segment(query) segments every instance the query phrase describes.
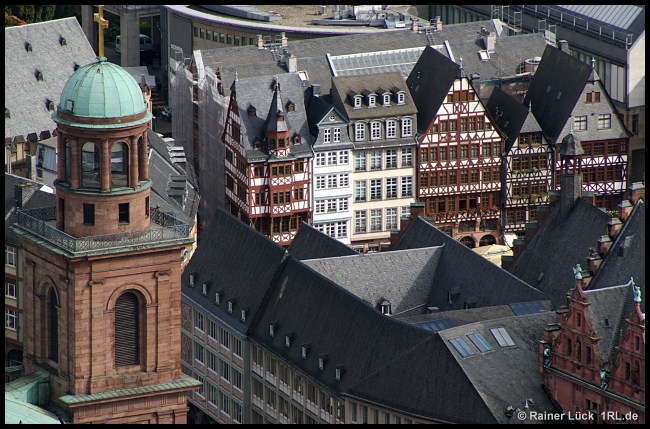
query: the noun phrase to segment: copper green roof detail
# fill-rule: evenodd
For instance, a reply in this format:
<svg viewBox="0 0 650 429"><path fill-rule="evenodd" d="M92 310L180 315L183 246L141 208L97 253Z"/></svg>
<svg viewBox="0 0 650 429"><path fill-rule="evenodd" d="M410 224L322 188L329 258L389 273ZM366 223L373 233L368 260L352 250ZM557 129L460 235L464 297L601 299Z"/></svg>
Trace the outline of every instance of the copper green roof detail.
<svg viewBox="0 0 650 429"><path fill-rule="evenodd" d="M44 371L36 371L35 373L19 378L9 383L5 384L5 424L59 424L61 423L57 415L41 407L48 405L49 401L49 374Z"/></svg>
<svg viewBox="0 0 650 429"><path fill-rule="evenodd" d="M137 82L126 70L115 64L108 62L104 57L97 62L81 67L69 78L62 91L58 108L61 112L85 118L116 118L141 114L147 109L141 89ZM53 114L53 119L60 123L60 118Z"/></svg>

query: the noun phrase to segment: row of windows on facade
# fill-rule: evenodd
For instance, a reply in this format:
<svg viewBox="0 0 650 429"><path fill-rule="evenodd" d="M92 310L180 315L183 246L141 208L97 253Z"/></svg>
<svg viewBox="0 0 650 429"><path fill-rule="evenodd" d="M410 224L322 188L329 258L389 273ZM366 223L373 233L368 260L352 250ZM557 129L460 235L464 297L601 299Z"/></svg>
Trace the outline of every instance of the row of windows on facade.
<svg viewBox="0 0 650 429"><path fill-rule="evenodd" d="M583 131L588 130L588 115L582 115L574 117L573 131ZM597 114L597 130L607 129L611 129L611 114Z"/></svg>
<svg viewBox="0 0 650 429"><path fill-rule="evenodd" d="M190 393L190 399L203 403L207 401L207 404L214 408L207 410L213 414L219 414L217 419L221 421L228 422L243 423L243 405L238 401L231 397L225 392L208 380L205 380L203 376L195 372L183 365L182 367L183 373L201 382L199 389Z"/></svg>
<svg viewBox="0 0 650 429"><path fill-rule="evenodd" d="M425 189L430 187L447 186L459 186L473 184L496 182L500 181L500 167L482 168L481 180L479 180L479 174L481 170L477 169L463 169L428 172L421 172L419 176L419 189Z"/></svg>
<svg viewBox="0 0 650 429"><path fill-rule="evenodd" d="M355 226L354 232L357 234L372 232L376 232L393 231L398 229L398 208L394 207L394 208L363 210L354 212ZM370 223L368 223L368 211ZM384 216L384 209L385 211L385 219Z"/></svg>
<svg viewBox="0 0 650 429"><path fill-rule="evenodd" d="M486 120L485 115L480 115L476 116L463 116L457 119L445 120L438 120L432 127L431 131L434 133L440 133L459 132L467 132L493 130L493 128L490 122Z"/></svg>
<svg viewBox="0 0 650 429"><path fill-rule="evenodd" d="M251 37L239 36L222 32L213 31L194 26L193 30L194 34L194 37L211 41L217 42L222 44L226 44L236 46L243 46L250 45L252 46L256 44L256 39Z"/></svg>
<svg viewBox="0 0 650 429"><path fill-rule="evenodd" d="M391 101L394 101L397 105L401 105L405 104L405 92L397 89L392 91L385 91L380 89L380 90L365 95L361 94L357 94L351 95L352 102L354 109L361 108L363 103L369 108L377 107L377 102L380 98L383 106L387 107L391 106Z"/></svg>
<svg viewBox="0 0 650 429"><path fill-rule="evenodd" d="M398 149L374 150L370 151L358 151L354 152L354 167L355 171L367 171L369 163L370 170L393 169L400 167L405 168L413 166L413 148L399 148L401 163L398 167ZM315 154L315 166L322 167L340 165L349 165L349 151L333 151L331 152L321 152Z"/></svg>
<svg viewBox="0 0 650 429"><path fill-rule="evenodd" d="M478 195L480 194L471 193L452 196L437 196L426 199L427 211L432 214L439 213L443 213L478 210L482 210L484 212L493 213L498 210L499 204L499 199L498 194L493 193Z"/></svg>
<svg viewBox="0 0 650 429"><path fill-rule="evenodd" d="M238 369L230 362L220 358L209 347L198 342L194 342L194 360L209 371L209 376L218 381L217 377L229 384L241 392L243 389L243 375L242 371ZM188 363L192 363L192 350L183 350L183 360Z"/></svg>
<svg viewBox="0 0 650 429"><path fill-rule="evenodd" d="M366 133L369 127L370 133L370 140L376 140L384 138L397 138L397 120L386 120L384 126L384 123L380 121L373 121L368 124L365 122L355 122L353 126L354 130L355 141L362 141L366 140ZM401 121L401 132L400 137L407 137L413 135L413 120L410 118L403 118Z"/></svg>
<svg viewBox="0 0 650 429"><path fill-rule="evenodd" d="M342 238L348 238L348 221L337 221L335 222L315 223L314 228L323 233L333 238L341 239ZM398 208L386 208L385 226L385 230L388 231L396 230L398 225L397 212ZM401 217L408 217L410 213L410 206L405 206L401 208ZM368 231L361 228L354 231L358 233L364 233ZM382 226L382 221L379 219L375 226L378 228ZM328 205L329 207L329 201L333 201L328 199ZM374 233L379 231L370 231Z"/></svg>
<svg viewBox="0 0 650 429"><path fill-rule="evenodd" d="M387 199L406 198L413 197L413 176L400 177L401 187L401 193L398 195L398 178L384 178L355 181L354 187L355 195L355 202L371 201L375 201ZM366 192L369 188L369 194ZM385 195L383 191L385 188Z"/></svg>
<svg viewBox="0 0 650 429"><path fill-rule="evenodd" d="M485 142L481 144L477 143L471 143L459 145L431 146L420 148L420 163L429 163L460 160L477 159L481 156L484 158L492 158L499 157L501 152L501 145L497 142Z"/></svg>

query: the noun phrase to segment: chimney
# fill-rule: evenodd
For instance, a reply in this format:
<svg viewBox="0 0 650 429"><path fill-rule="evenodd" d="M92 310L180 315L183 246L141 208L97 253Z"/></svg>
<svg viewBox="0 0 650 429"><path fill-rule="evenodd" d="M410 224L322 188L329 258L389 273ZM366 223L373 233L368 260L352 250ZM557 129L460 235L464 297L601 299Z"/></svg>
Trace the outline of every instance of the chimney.
<svg viewBox="0 0 650 429"><path fill-rule="evenodd" d="M327 7L326 5L322 5L321 8L321 15L323 15L323 16L327 14Z"/></svg>
<svg viewBox="0 0 650 429"><path fill-rule="evenodd" d="M417 32L419 28L417 20L413 18L411 18L412 30L413 32Z"/></svg>
<svg viewBox="0 0 650 429"><path fill-rule="evenodd" d="M391 250L395 249L395 248L400 237L401 233L399 230L392 230L390 233L390 248Z"/></svg>
<svg viewBox="0 0 650 429"><path fill-rule="evenodd" d="M600 256L604 258L612 244L612 241L608 235L604 235L597 241L598 243L598 252Z"/></svg>
<svg viewBox="0 0 650 429"><path fill-rule="evenodd" d="M525 223L525 241L526 243L530 243L536 234L538 230L538 222L536 221L531 221L533 222L529 222Z"/></svg>
<svg viewBox="0 0 650 429"><path fill-rule="evenodd" d="M281 32L281 47L287 47L288 45L288 39L286 35L286 32Z"/></svg>
<svg viewBox="0 0 650 429"><path fill-rule="evenodd" d="M526 245L526 240L524 239L517 239L513 240L513 254L514 258L512 259L516 259L522 252Z"/></svg>
<svg viewBox="0 0 650 429"><path fill-rule="evenodd" d="M630 251L626 249L629 249L631 245L632 240L632 236L629 236L624 238L623 242L619 247L619 252L618 256L620 257L624 257L627 252L629 252Z"/></svg>
<svg viewBox="0 0 650 429"><path fill-rule="evenodd" d="M316 97L320 96L320 89L321 89L319 84L313 84L311 85L312 91L312 96Z"/></svg>
<svg viewBox="0 0 650 429"><path fill-rule="evenodd" d="M561 51L566 53L570 53L569 45L567 40L558 40L558 47Z"/></svg>
<svg viewBox="0 0 650 429"><path fill-rule="evenodd" d="M629 200L625 199L618 204L618 210L619 216L621 219L621 221L625 222L629 216L631 212L633 207Z"/></svg>
<svg viewBox="0 0 650 429"><path fill-rule="evenodd" d="M440 16L436 16L432 23L433 31L438 31L442 30L443 22L442 24L441 18Z"/></svg>
<svg viewBox="0 0 650 429"><path fill-rule="evenodd" d="M536 220L538 228L541 225L545 222L549 215L553 206L547 205L541 205L536 207L537 221Z"/></svg>
<svg viewBox="0 0 650 429"><path fill-rule="evenodd" d="M35 181L36 179L37 168L36 167L36 156L33 156L30 155L26 156L26 178L30 179Z"/></svg>
<svg viewBox="0 0 650 429"><path fill-rule="evenodd" d="M29 199L33 194L36 189L36 185L34 183L26 182L19 182L14 187L14 195L16 203L16 208L21 208Z"/></svg>
<svg viewBox="0 0 650 429"><path fill-rule="evenodd" d="M599 267L603 260L596 249L592 248L590 250L590 254L587 258L587 268L589 272L593 275L597 272Z"/></svg>
<svg viewBox="0 0 650 429"><path fill-rule="evenodd" d="M424 203L411 203L410 206L410 219L413 220L417 218L419 216L423 218L424 216L424 211L425 207Z"/></svg>
<svg viewBox="0 0 650 429"><path fill-rule="evenodd" d="M260 34L258 34L257 37L258 37L257 44L258 49L263 49L264 47L264 43L263 36Z"/></svg>
<svg viewBox="0 0 650 429"><path fill-rule="evenodd" d="M297 58L294 54L288 53L286 59L286 63L288 72L292 73L293 72L297 72Z"/></svg>
<svg viewBox="0 0 650 429"><path fill-rule="evenodd" d="M609 237L613 242L621 229L623 224L622 223L618 218L611 218L608 223L608 229Z"/></svg>
<svg viewBox="0 0 650 429"><path fill-rule="evenodd" d="M341 18L340 9L340 5L334 5L333 16L334 19L336 20L340 20Z"/></svg>
<svg viewBox="0 0 650 429"><path fill-rule="evenodd" d="M507 271L511 268L514 262L514 257L511 255L502 255L501 258L501 268Z"/></svg>
<svg viewBox="0 0 650 429"><path fill-rule="evenodd" d="M645 188L643 182L636 182L631 184L628 188L628 195L633 205L636 205L639 199L645 200Z"/></svg>
<svg viewBox="0 0 650 429"><path fill-rule="evenodd" d="M582 174L564 174L560 176L560 218L565 219L573 206L575 201L582 196Z"/></svg>
<svg viewBox="0 0 650 429"><path fill-rule="evenodd" d="M484 27L482 27L481 30L481 38L483 42L483 44L485 48L489 53L493 53L495 51L496 33L494 33L490 31Z"/></svg>

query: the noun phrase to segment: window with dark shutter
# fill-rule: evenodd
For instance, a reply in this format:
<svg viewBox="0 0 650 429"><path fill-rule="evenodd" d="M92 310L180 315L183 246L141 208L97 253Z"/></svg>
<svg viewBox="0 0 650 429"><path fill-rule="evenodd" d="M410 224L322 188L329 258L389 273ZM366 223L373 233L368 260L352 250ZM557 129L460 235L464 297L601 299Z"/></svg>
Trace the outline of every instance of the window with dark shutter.
<svg viewBox="0 0 650 429"><path fill-rule="evenodd" d="M135 365L139 364L139 308L137 296L131 292L126 292L119 297L115 306L115 363L116 367L122 366Z"/></svg>
<svg viewBox="0 0 650 429"><path fill-rule="evenodd" d="M58 362L58 311L57 304L58 302L55 290L51 288L48 294L49 318L50 332L48 356L51 361Z"/></svg>

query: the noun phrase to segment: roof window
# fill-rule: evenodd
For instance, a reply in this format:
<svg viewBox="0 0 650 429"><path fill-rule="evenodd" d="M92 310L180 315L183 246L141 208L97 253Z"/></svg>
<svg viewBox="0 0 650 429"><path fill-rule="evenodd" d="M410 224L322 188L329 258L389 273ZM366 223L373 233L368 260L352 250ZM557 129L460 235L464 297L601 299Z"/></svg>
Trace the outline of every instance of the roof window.
<svg viewBox="0 0 650 429"><path fill-rule="evenodd" d="M477 332L466 335L480 352L485 352L490 351L495 349L492 346L481 333Z"/></svg>
<svg viewBox="0 0 650 429"><path fill-rule="evenodd" d="M338 366L335 370L335 377L336 381L341 381L342 377L344 373L344 367L342 366Z"/></svg>
<svg viewBox="0 0 650 429"><path fill-rule="evenodd" d="M202 286L202 294L203 296L207 296L208 287L207 283L203 283Z"/></svg>
<svg viewBox="0 0 650 429"><path fill-rule="evenodd" d="M217 291L215 294L215 303L216 305L220 305L221 301L221 299L223 292L221 291Z"/></svg>
<svg viewBox="0 0 650 429"><path fill-rule="evenodd" d="M67 46L67 42L65 38L62 36L60 36L59 42L61 46Z"/></svg>
<svg viewBox="0 0 650 429"><path fill-rule="evenodd" d="M491 328L490 331L498 343L500 347L506 347L515 345L513 341L503 326L498 328Z"/></svg>
<svg viewBox="0 0 650 429"><path fill-rule="evenodd" d="M232 314L233 313L233 309L235 305L235 304L234 300L229 300L228 303L228 313Z"/></svg>
<svg viewBox="0 0 650 429"><path fill-rule="evenodd" d="M449 341L456 350L462 357L466 357L470 356L475 355L475 353L464 340L460 337L456 337L449 340Z"/></svg>
<svg viewBox="0 0 650 429"><path fill-rule="evenodd" d="M354 108L359 108L361 107L362 97L361 95L355 95L353 98Z"/></svg>
<svg viewBox="0 0 650 429"><path fill-rule="evenodd" d="M194 274L190 274L189 279L189 285L190 287L194 287L197 276L195 273Z"/></svg>
<svg viewBox="0 0 650 429"><path fill-rule="evenodd" d="M310 344L303 344L301 348L301 353L302 359L307 359L307 356L311 347Z"/></svg>
<svg viewBox="0 0 650 429"><path fill-rule="evenodd" d="M401 91L397 93L397 104L405 104L405 93Z"/></svg>
<svg viewBox="0 0 650 429"><path fill-rule="evenodd" d="M288 348L289 348L292 342L293 338L293 334L289 334L291 333L285 335L285 347Z"/></svg>
<svg viewBox="0 0 650 429"><path fill-rule="evenodd" d="M390 106L390 97L391 99L390 93L385 93L383 96L383 105L386 106Z"/></svg>
<svg viewBox="0 0 650 429"><path fill-rule="evenodd" d="M55 109L55 103L51 100L47 99L46 102L46 108L50 111L54 111Z"/></svg>
<svg viewBox="0 0 650 429"><path fill-rule="evenodd" d="M327 355L320 355L318 361L318 366L319 370L323 370L325 365L326 364L328 359Z"/></svg>
<svg viewBox="0 0 650 429"><path fill-rule="evenodd" d="M247 321L246 320L247 311L246 309L242 309L241 312L241 319L239 319L243 322Z"/></svg>
<svg viewBox="0 0 650 429"><path fill-rule="evenodd" d="M38 81L43 81L43 73L41 71L37 70L36 69L35 76Z"/></svg>
<svg viewBox="0 0 650 429"><path fill-rule="evenodd" d="M25 44L25 48L27 52L32 52L33 50L32 45L30 43L26 42Z"/></svg>
<svg viewBox="0 0 650 429"><path fill-rule="evenodd" d="M277 327L277 324L275 323L271 323L269 326L269 335L274 338Z"/></svg>

